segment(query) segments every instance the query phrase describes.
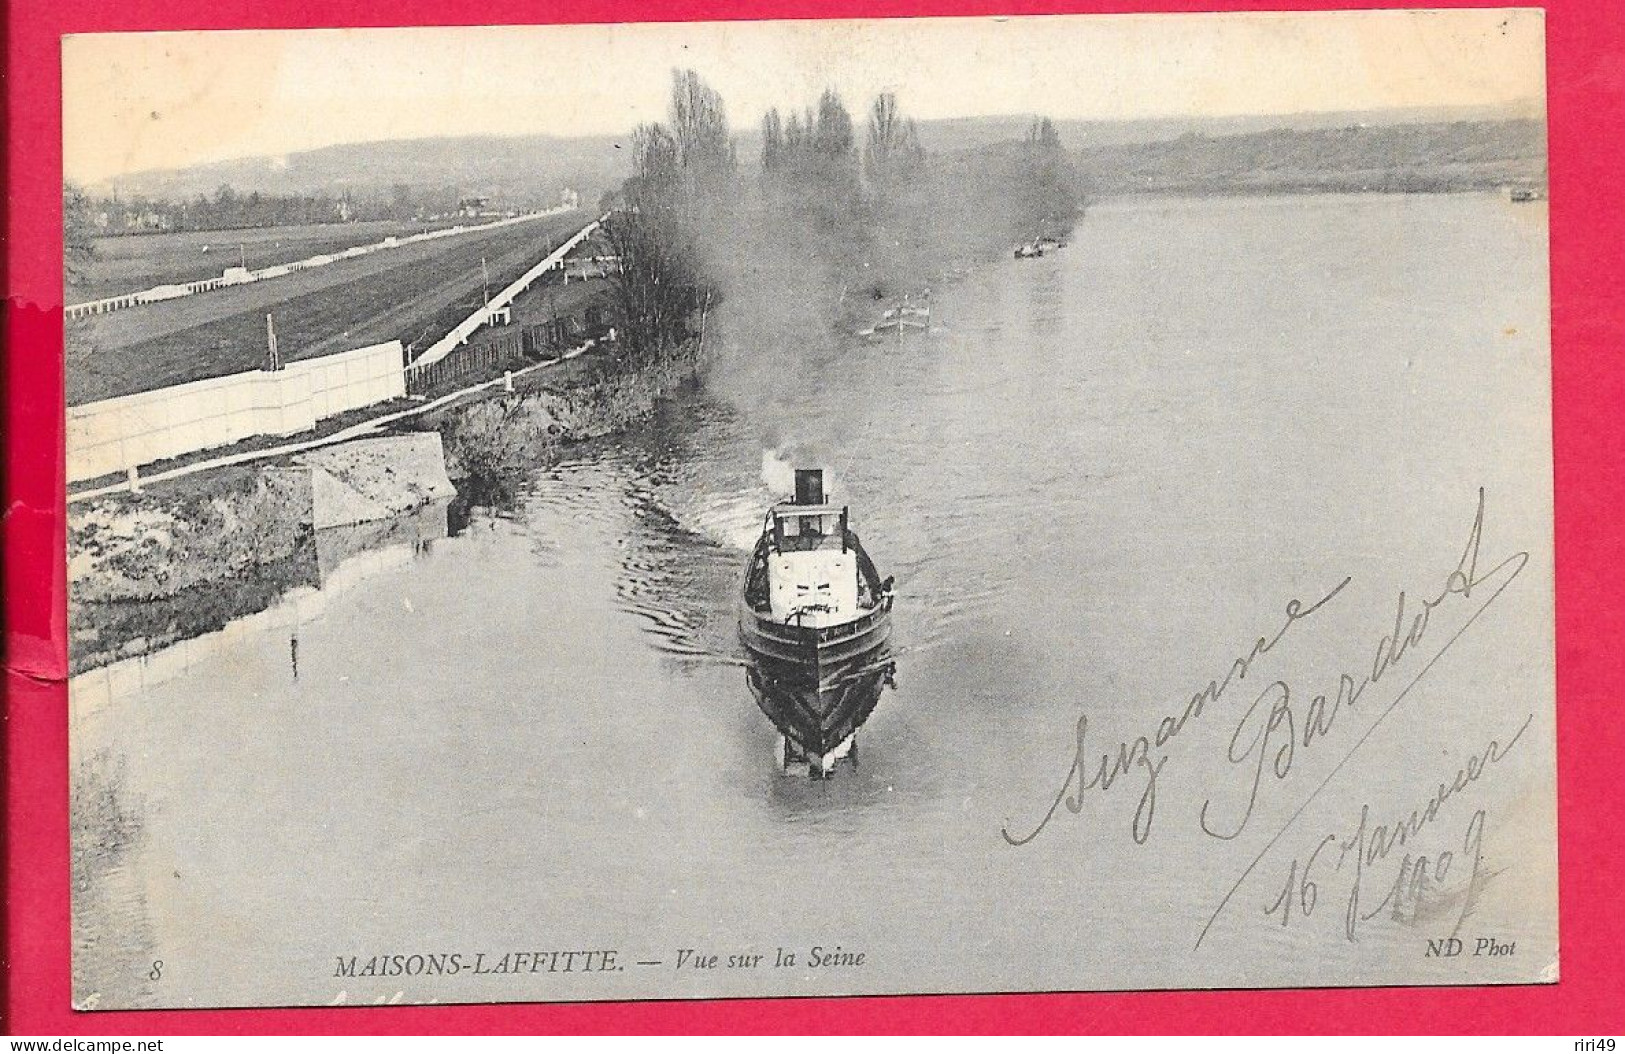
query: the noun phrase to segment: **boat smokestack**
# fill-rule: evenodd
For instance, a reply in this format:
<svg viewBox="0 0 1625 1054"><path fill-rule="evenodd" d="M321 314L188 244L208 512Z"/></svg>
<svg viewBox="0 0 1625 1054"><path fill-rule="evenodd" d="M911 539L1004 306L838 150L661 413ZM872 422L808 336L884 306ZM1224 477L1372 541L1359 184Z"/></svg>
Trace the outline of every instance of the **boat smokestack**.
<svg viewBox="0 0 1625 1054"><path fill-rule="evenodd" d="M801 505L822 505L825 499L823 473L822 469L796 469L795 474L795 503Z"/></svg>

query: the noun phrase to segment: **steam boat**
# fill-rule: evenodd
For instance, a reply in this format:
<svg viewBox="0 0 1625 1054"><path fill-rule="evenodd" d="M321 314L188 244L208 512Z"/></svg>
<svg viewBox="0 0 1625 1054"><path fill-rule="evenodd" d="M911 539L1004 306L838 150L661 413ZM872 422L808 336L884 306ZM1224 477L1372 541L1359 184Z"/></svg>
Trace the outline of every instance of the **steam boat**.
<svg viewBox="0 0 1625 1054"><path fill-rule="evenodd" d="M748 654L747 683L761 709L783 735L783 767L805 763L812 777L826 776L840 758L850 758L856 764L855 733L874 709L894 670L886 646L891 631L892 579L883 579L851 528L848 508L826 503L821 469L795 472L795 498L770 507L744 577L739 623L740 638Z"/></svg>

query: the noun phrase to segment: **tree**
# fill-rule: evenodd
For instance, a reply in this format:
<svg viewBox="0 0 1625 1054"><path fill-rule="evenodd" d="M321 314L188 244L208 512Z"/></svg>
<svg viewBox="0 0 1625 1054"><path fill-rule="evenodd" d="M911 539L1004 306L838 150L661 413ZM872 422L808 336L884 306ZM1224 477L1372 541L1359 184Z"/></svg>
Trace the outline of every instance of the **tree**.
<svg viewBox="0 0 1625 1054"><path fill-rule="evenodd" d="M678 166L699 183L712 184L733 172L735 165L735 148L728 130L726 107L719 93L703 82L694 70L674 70L669 117L676 146Z"/></svg>
<svg viewBox="0 0 1625 1054"><path fill-rule="evenodd" d="M411 186L403 182L396 182L391 185L390 192L390 204L389 209L391 217L397 219L409 219L415 214L415 208Z"/></svg>
<svg viewBox="0 0 1625 1054"><path fill-rule="evenodd" d="M1063 236L1070 233L1075 224L1078 208L1077 175L1051 119L1037 116L1031 124L1024 144L1023 157L1025 181L1022 205L1023 236Z"/></svg>
<svg viewBox="0 0 1625 1054"><path fill-rule="evenodd" d="M637 208L667 208L673 205L675 195L682 177L678 142L666 125L657 122L638 126L633 133L633 174L628 186L628 197Z"/></svg>
<svg viewBox="0 0 1625 1054"><path fill-rule="evenodd" d="M71 289L81 288L90 281L89 270L95 259L94 226L90 199L78 185L68 182L63 189L64 252L64 284Z"/></svg>
<svg viewBox="0 0 1625 1054"><path fill-rule="evenodd" d="M889 167L900 136L901 121L895 93L885 92L877 96L872 105L869 115L866 160L871 172L885 172Z"/></svg>
<svg viewBox="0 0 1625 1054"><path fill-rule="evenodd" d="M851 161L856 146L852 120L839 95L832 88L826 88L820 97L812 137L812 149L815 155L828 164L837 166Z"/></svg>
<svg viewBox="0 0 1625 1054"><path fill-rule="evenodd" d="M785 123L784 150L780 167L798 164L806 147L807 127L803 122L800 115L792 112Z"/></svg>
<svg viewBox="0 0 1625 1054"><path fill-rule="evenodd" d="M763 145L762 150L762 167L764 171L772 172L778 169L783 161L786 148L783 125L777 108L771 108L764 116L762 120Z"/></svg>
<svg viewBox="0 0 1625 1054"><path fill-rule="evenodd" d="M622 184L622 207L612 215L605 231L620 262L613 281L621 309L627 354L647 362L687 339L690 318L711 295L699 268L693 225L701 203L730 185L736 158L720 97L691 71L676 71L673 78L669 126L658 122L639 126L633 133L633 175Z"/></svg>
<svg viewBox="0 0 1625 1054"><path fill-rule="evenodd" d="M895 93L885 92L876 98L870 109L865 154L865 170L871 185L883 189L894 180L917 168L923 157L915 121L902 118Z"/></svg>
<svg viewBox="0 0 1625 1054"><path fill-rule="evenodd" d="M612 214L604 229L619 263L612 281L620 305L626 351L634 360L649 361L687 338L689 319L702 302L701 281L695 269L693 249L669 209L642 209L629 200L626 206Z"/></svg>

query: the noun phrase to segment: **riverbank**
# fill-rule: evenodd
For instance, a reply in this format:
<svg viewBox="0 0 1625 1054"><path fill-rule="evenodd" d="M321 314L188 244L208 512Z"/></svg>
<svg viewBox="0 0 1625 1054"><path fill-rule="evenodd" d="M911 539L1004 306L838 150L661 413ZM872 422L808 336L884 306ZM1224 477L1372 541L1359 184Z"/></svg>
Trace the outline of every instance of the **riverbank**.
<svg viewBox="0 0 1625 1054"><path fill-rule="evenodd" d="M70 672L75 674L220 629L233 620L264 610L294 588L320 585L333 545L328 535L369 525L387 525L424 508L458 499L483 504L511 500L521 476L557 457L568 444L613 434L650 415L661 399L698 376L704 365L700 340L670 350L654 362L632 367L602 349L515 379L511 393L501 384L408 420L379 435L150 483L139 493L108 493L68 506Z"/></svg>

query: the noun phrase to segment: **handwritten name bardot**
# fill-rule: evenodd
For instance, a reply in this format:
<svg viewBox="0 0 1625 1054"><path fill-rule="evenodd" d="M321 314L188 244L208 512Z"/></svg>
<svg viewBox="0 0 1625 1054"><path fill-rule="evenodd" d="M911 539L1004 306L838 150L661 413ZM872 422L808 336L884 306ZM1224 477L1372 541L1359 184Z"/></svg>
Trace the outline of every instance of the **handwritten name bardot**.
<svg viewBox="0 0 1625 1054"><path fill-rule="evenodd" d="M1369 670L1336 673L1335 686L1308 697L1285 680L1273 680L1246 705L1228 741L1225 758L1241 778L1236 791L1204 800L1198 816L1201 831L1218 840L1234 840L1246 829L1264 792L1289 778L1301 752L1310 752L1326 741L1344 713L1361 711L1367 691L1408 671L1411 676L1241 876L1202 931L1203 937L1244 881L1319 793L1433 666L1524 569L1530 554L1520 550L1482 571L1480 557L1486 497L1481 487L1467 544L1436 595L1416 601L1400 590L1391 628L1376 641ZM1156 814L1158 783L1170 758L1169 745L1249 674L1259 660L1344 591L1353 579L1349 576L1311 604L1295 598L1286 605L1284 622L1272 636L1261 636L1225 673L1191 696L1183 711L1162 717L1153 731L1120 741L1112 750L1089 746L1087 713L1079 716L1072 762L1051 804L1038 821L1028 828L1015 828L1008 820L1000 832L1011 846L1026 846L1049 826L1063 805L1073 814L1082 812L1086 790L1105 794L1131 773L1140 792L1130 828L1134 842L1144 844L1151 834ZM1429 658L1420 657L1436 618L1460 611L1467 617ZM1495 745L1490 756L1496 762L1516 739ZM1477 779L1485 763L1478 761L1471 781Z"/></svg>

